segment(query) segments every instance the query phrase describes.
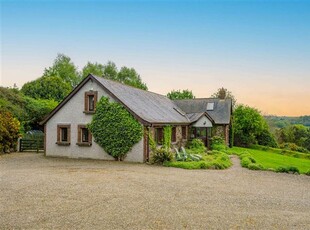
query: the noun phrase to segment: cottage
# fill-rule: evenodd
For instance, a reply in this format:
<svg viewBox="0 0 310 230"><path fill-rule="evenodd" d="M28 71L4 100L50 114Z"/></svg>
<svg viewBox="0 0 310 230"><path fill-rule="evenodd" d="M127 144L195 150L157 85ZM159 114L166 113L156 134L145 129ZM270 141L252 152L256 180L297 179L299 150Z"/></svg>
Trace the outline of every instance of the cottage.
<svg viewBox="0 0 310 230"><path fill-rule="evenodd" d="M46 156L60 156L74 158L86 158L112 160L115 159L109 155L93 140L92 135L86 126L91 120L96 108L96 102L103 96L107 97L112 101L121 103L139 122L143 126L144 130L150 132L159 146L162 142L163 136L163 127L167 125L172 125L172 144L178 146L183 146L190 138L200 138L208 147L210 138L214 135L219 135L223 137L228 145L229 139L229 132L231 121L231 112L232 108L230 99L222 100L213 98L209 99L175 100L171 100L165 96L151 92L139 89L89 74L40 124L44 124L45 142L45 152ZM140 162L144 162L149 160L149 144L148 135L144 135L142 139L138 142L126 156L125 161Z"/></svg>

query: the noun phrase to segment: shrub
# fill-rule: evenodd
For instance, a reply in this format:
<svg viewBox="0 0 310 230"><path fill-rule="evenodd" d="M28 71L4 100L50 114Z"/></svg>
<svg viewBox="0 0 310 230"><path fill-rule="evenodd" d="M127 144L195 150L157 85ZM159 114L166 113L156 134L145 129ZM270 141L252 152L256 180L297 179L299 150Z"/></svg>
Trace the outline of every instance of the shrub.
<svg viewBox="0 0 310 230"><path fill-rule="evenodd" d="M305 174L305 175L310 176L310 168Z"/></svg>
<svg viewBox="0 0 310 230"><path fill-rule="evenodd" d="M294 143L282 143L280 146L281 150L282 149L288 150L295 151L303 153L309 153L309 151L307 149L297 145Z"/></svg>
<svg viewBox="0 0 310 230"><path fill-rule="evenodd" d="M10 112L6 112L2 111L0 113L0 153L3 152L10 152L11 150L15 151L16 149L16 145L19 134L20 125L19 121L15 118L13 116Z"/></svg>
<svg viewBox="0 0 310 230"><path fill-rule="evenodd" d="M284 167L281 166L277 168L276 171L276 172L280 172L291 173L289 172L294 173L298 173L299 175L299 170L298 168L294 166Z"/></svg>
<svg viewBox="0 0 310 230"><path fill-rule="evenodd" d="M96 108L96 112L93 117L91 122L88 126L94 137L96 142L110 155L119 160L123 160L126 155L132 148L135 144L141 140L143 132L142 130L142 126L121 104L114 102L109 102L109 98L103 96L97 104Z"/></svg>
<svg viewBox="0 0 310 230"><path fill-rule="evenodd" d="M156 149L156 150L152 155L151 159L152 163L163 164L164 162L168 162L172 161L173 157L173 155L171 151L167 149L163 148L159 148L161 149Z"/></svg>
<svg viewBox="0 0 310 230"><path fill-rule="evenodd" d="M202 153L206 152L206 148L203 142L201 141L203 140L198 139L194 139L190 141L189 141L187 145L187 147L191 153Z"/></svg>
<svg viewBox="0 0 310 230"><path fill-rule="evenodd" d="M261 170L264 168L259 164L253 163L249 163L251 164L248 164L248 167L247 165L248 169L253 170Z"/></svg>
<svg viewBox="0 0 310 230"><path fill-rule="evenodd" d="M248 165L252 163L250 159L247 157L245 157L241 159L241 163L242 167L248 167Z"/></svg>
<svg viewBox="0 0 310 230"><path fill-rule="evenodd" d="M215 136L211 138L211 148L212 150L225 151L227 147L225 144L225 142L223 138L219 136Z"/></svg>

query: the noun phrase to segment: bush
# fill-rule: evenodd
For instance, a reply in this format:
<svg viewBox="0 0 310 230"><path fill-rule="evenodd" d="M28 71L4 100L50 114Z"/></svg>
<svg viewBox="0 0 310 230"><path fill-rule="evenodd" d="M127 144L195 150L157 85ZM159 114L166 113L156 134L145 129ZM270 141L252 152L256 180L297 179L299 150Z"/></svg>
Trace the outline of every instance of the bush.
<svg viewBox="0 0 310 230"><path fill-rule="evenodd" d="M173 157L173 155L171 151L164 148L162 148L155 150L155 151L152 155L151 159L152 163L163 164L164 162L168 162L172 161Z"/></svg>
<svg viewBox="0 0 310 230"><path fill-rule="evenodd" d="M297 145L294 143L282 143L280 146L281 150L282 149L288 150L295 151L303 153L309 153L309 151L307 149Z"/></svg>
<svg viewBox="0 0 310 230"><path fill-rule="evenodd" d="M142 130L142 126L121 104L114 102L109 102L109 98L103 96L97 104L96 108L96 112L93 117L91 122L88 126L94 137L96 142L110 155L119 160L123 160L127 153L131 150L133 146L141 140L143 131Z"/></svg>
<svg viewBox="0 0 310 230"><path fill-rule="evenodd" d="M198 139L194 139L190 141L189 141L187 145L187 147L190 153L194 153L198 154L200 153L204 153L206 152L206 148L203 142L201 141L203 140Z"/></svg>
<svg viewBox="0 0 310 230"><path fill-rule="evenodd" d="M19 136L19 133L20 125L19 121L15 118L13 116L10 112L5 112L1 111L0 114L0 153L3 152L10 152L11 150L15 151L16 149L17 140Z"/></svg>
<svg viewBox="0 0 310 230"><path fill-rule="evenodd" d="M305 175L310 176L310 168L305 174Z"/></svg>
<svg viewBox="0 0 310 230"><path fill-rule="evenodd" d="M219 136L215 136L211 138L211 148L212 150L225 151L227 147L225 144L225 142L223 138Z"/></svg>
<svg viewBox="0 0 310 230"><path fill-rule="evenodd" d="M289 172L294 173L295 173L299 174L299 170L298 168L294 166L284 167L281 166L277 168L276 171L277 172L291 173Z"/></svg>
<svg viewBox="0 0 310 230"><path fill-rule="evenodd" d="M248 169L253 170L261 170L264 168L259 164L252 163L248 164L247 168L248 166Z"/></svg>

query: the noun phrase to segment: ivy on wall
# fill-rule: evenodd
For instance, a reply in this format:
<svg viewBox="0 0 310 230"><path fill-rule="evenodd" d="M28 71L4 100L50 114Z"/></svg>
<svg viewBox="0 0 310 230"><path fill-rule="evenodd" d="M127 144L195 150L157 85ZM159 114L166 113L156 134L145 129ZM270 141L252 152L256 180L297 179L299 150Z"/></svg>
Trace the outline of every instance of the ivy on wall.
<svg viewBox="0 0 310 230"><path fill-rule="evenodd" d="M110 102L107 97L102 97L96 106L96 112L93 117L91 122L88 126L94 137L96 143L98 143L107 153L113 157L118 160L123 160L128 152L132 149L133 146L141 140L143 133L142 125L120 104L115 102Z"/></svg>

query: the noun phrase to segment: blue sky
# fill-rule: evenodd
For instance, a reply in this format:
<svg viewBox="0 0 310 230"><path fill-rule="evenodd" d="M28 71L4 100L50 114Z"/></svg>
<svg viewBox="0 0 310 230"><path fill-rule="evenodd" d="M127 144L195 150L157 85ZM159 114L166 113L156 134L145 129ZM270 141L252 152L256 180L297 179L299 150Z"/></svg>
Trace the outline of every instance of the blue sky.
<svg viewBox="0 0 310 230"><path fill-rule="evenodd" d="M41 76L45 67L50 66L58 53L63 53L71 57L75 64L82 68L88 61L105 63L109 60L114 61L119 67L124 66L133 67L138 71L150 90L164 94L173 89L191 89L197 97L208 97L218 88L224 86L236 95L238 102L253 106L268 114L291 115L310 114L310 50L310 1L1 1L1 85L12 86L15 82L20 87L26 82Z"/></svg>

